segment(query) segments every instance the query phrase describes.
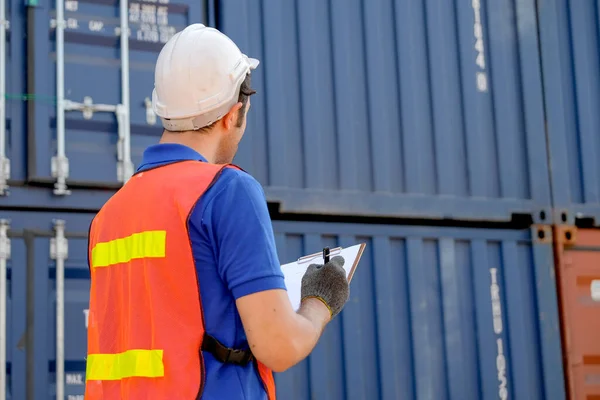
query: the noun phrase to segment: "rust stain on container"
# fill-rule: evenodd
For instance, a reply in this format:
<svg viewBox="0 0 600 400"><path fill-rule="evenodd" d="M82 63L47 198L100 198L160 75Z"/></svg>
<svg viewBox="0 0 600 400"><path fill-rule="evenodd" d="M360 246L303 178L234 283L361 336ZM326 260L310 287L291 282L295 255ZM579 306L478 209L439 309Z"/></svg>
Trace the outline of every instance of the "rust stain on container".
<svg viewBox="0 0 600 400"><path fill-rule="evenodd" d="M570 227L555 227L557 273L559 284L565 367L569 396L573 400L600 400L600 229L578 229Z"/></svg>

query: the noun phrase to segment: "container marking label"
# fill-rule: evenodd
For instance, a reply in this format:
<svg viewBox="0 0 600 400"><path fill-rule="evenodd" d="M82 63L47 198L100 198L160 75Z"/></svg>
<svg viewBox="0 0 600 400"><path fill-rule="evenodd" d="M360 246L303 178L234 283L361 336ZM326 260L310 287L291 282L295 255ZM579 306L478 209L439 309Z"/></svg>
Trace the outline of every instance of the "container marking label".
<svg viewBox="0 0 600 400"><path fill-rule="evenodd" d="M490 290L492 307L493 325L494 332L497 336L496 340L497 352L496 360L497 376L499 384L498 389L499 398L504 400L508 398L508 394L506 370L506 358L504 354L504 346L502 336L503 329L502 314L500 294L500 289L497 280L497 268L490 268L491 280Z"/></svg>
<svg viewBox="0 0 600 400"><path fill-rule="evenodd" d="M178 30L176 26L169 25L169 0L153 1L147 0L143 2L131 2L129 5L128 15L130 26L128 36L131 37L133 31L133 38L139 41L153 43L166 43ZM108 33L116 36L120 36L120 24L117 18L109 18L102 20L97 17L92 19L80 8L78 0L67 0L65 3L65 11L71 15L65 16L65 28L70 31L87 31L93 33ZM50 22L51 28L55 28L57 23L54 17ZM77 14L78 11L83 14Z"/></svg>
<svg viewBox="0 0 600 400"><path fill-rule="evenodd" d="M476 73L476 85L479 92L488 92L488 83L486 71L486 66L483 35L483 29L481 17L481 5L480 0L472 0L472 6L474 13L474 27L473 29L475 40L474 48L476 52L476 64L479 69Z"/></svg>
<svg viewBox="0 0 600 400"><path fill-rule="evenodd" d="M66 384L69 385L84 385L84 381L83 374L79 373L67 373L66 376Z"/></svg>

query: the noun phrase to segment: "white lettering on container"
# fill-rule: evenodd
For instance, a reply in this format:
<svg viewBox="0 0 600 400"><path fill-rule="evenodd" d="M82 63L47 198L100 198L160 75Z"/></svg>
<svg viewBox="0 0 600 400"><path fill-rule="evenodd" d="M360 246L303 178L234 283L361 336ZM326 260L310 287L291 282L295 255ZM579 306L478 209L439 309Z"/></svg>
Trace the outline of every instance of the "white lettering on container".
<svg viewBox="0 0 600 400"><path fill-rule="evenodd" d="M90 31L98 32L103 30L104 24L102 21L97 21L91 20L88 25Z"/></svg>
<svg viewBox="0 0 600 400"><path fill-rule="evenodd" d="M476 73L476 83L477 89L481 92L487 92L488 88L487 76L485 68L486 66L484 46L483 29L481 18L481 5L480 0L472 0L472 7L474 11L474 26L473 30L475 39L475 43L474 47L476 52L476 64L479 69Z"/></svg>
<svg viewBox="0 0 600 400"><path fill-rule="evenodd" d="M157 7L156 16L158 26L159 25L168 25L168 8L164 6L161 6Z"/></svg>
<svg viewBox="0 0 600 400"><path fill-rule="evenodd" d="M74 12L78 10L78 1L76 0L66 0L65 3L65 10Z"/></svg>
<svg viewBox="0 0 600 400"><path fill-rule="evenodd" d="M176 27L169 25L169 14L167 6L133 3L129 5L129 22L136 26L131 26L135 31L135 36L136 40L140 41L156 43L160 42L165 43L176 34ZM145 0L146 3L151 2L156 4L157 0ZM169 2L160 1L161 5Z"/></svg>
<svg viewBox="0 0 600 400"><path fill-rule="evenodd" d="M84 383L83 374L72 374L68 373L67 375L66 373L66 384L71 385L84 385Z"/></svg>
<svg viewBox="0 0 600 400"><path fill-rule="evenodd" d="M160 42L162 43L166 43L170 38L174 36L176 32L176 28L171 26L159 26Z"/></svg>
<svg viewBox="0 0 600 400"><path fill-rule="evenodd" d="M490 268L491 280L490 291L492 307L493 326L494 332L497 336L496 340L497 350L496 364L497 372L497 376L499 383L498 392L499 398L503 400L508 399L508 394L506 370L506 359L504 353L504 347L502 337L503 328L501 303L500 294L500 288L497 282L497 268Z"/></svg>
<svg viewBox="0 0 600 400"><path fill-rule="evenodd" d="M115 27L114 30L115 32L115 36L120 36L121 32L121 28L119 27ZM131 30L132 29L128 28L128 37L131 37Z"/></svg>
<svg viewBox="0 0 600 400"><path fill-rule="evenodd" d="M149 42L153 42L155 43L159 41L158 25L141 24L140 28L137 32L137 40Z"/></svg>
<svg viewBox="0 0 600 400"><path fill-rule="evenodd" d="M89 309L84 309L83 312L84 313L85 325L86 329L88 328L89 320Z"/></svg>
<svg viewBox="0 0 600 400"><path fill-rule="evenodd" d="M68 395L67 398L69 400L84 400L84 395Z"/></svg>
<svg viewBox="0 0 600 400"><path fill-rule="evenodd" d="M130 3L129 8L129 22L131 23L135 23L139 22L140 18L140 4L136 3Z"/></svg>
<svg viewBox="0 0 600 400"><path fill-rule="evenodd" d="M141 10L141 22L147 24L156 24L156 6L152 5L142 5Z"/></svg>
<svg viewBox="0 0 600 400"><path fill-rule="evenodd" d="M78 20L74 18L68 18L66 21L66 28L71 29L78 29L79 25L78 24Z"/></svg>

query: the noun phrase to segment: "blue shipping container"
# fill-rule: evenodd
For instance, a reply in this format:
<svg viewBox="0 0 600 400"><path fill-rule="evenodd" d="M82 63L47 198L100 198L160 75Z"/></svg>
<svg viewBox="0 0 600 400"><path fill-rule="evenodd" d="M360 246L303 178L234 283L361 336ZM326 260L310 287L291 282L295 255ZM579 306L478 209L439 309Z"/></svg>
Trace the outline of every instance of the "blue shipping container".
<svg viewBox="0 0 600 400"><path fill-rule="evenodd" d="M296 212L485 220L508 220L513 213L533 214L535 220L548 223L550 200L536 8L535 0L468 1L350 0L255 0L228 0L218 2L217 26L236 41L244 52L263 61L252 79L259 93L253 97L248 129L236 161L262 181L269 199L280 202L283 211Z"/></svg>
<svg viewBox="0 0 600 400"><path fill-rule="evenodd" d="M275 221L274 226L281 261L286 262L325 246L345 246L365 241L368 245L352 282L350 300L343 312L327 328L316 349L308 359L286 372L276 376L279 396L285 399L490 399L494 398L539 399L564 399L564 392L558 319L549 228L540 228L546 240L537 240L539 232L504 230ZM86 257L87 231L92 214L20 213L5 211L0 218L10 218L13 254L12 305L10 352L14 353L12 370L13 398L25 399L24 390L35 399L53 398L56 384L56 307L57 245L52 240L58 231L53 219L64 220L68 250L64 268L65 332L64 365L65 390L70 399L82 399L85 381L86 325L89 290L89 276ZM29 311L25 346L18 347L17 341L25 332L25 297L26 292ZM24 347L29 366L26 370L22 352ZM28 383L26 390L23 383L24 375Z"/></svg>
<svg viewBox="0 0 600 400"><path fill-rule="evenodd" d="M544 87L547 112L547 124L555 220L560 223L572 224L576 218L594 218L596 224L600 224L600 124L600 49L599 34L600 26L598 1L548 0L539 3L539 13L543 63Z"/></svg>
<svg viewBox="0 0 600 400"><path fill-rule="evenodd" d="M27 44L10 42L11 92L25 93L28 101L12 100L8 153L14 178L48 185L64 180L67 188L94 187L118 188L138 163L145 147L158 141L160 122L148 107L153 85L153 66L163 42L187 24L210 21L232 37L243 50L263 61L253 77L260 94L254 97L249 127L236 160L260 180L270 201L280 203L283 212L484 220L509 220L513 214L532 214L536 222L550 222L550 193L546 149L535 1L453 2L378 0L376 5L361 0L303 1L133 0L122 14L118 0L62 0L65 24L57 24L58 13L54 2L27 2L14 7L11 25L27 36ZM0 197L0 206L41 202L16 187L20 201ZM69 206L64 186L58 185L56 205ZM127 47L120 46L121 31L128 24L130 34ZM64 88L64 111L56 109L60 90ZM119 103L130 109L130 116L120 113ZM26 136L23 114L27 106ZM73 199L80 208L87 204Z"/></svg>

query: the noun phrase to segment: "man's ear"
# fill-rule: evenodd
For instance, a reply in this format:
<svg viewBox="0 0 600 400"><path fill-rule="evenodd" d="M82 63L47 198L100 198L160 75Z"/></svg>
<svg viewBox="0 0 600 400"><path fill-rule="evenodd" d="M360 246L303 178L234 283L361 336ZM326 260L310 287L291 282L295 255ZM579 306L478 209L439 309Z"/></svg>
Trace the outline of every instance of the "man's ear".
<svg viewBox="0 0 600 400"><path fill-rule="evenodd" d="M222 121L224 125L225 130L229 130L236 126L237 116L238 118L238 112L241 108L242 107L242 103L241 102L237 102L222 119Z"/></svg>

